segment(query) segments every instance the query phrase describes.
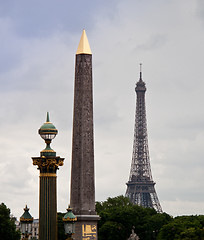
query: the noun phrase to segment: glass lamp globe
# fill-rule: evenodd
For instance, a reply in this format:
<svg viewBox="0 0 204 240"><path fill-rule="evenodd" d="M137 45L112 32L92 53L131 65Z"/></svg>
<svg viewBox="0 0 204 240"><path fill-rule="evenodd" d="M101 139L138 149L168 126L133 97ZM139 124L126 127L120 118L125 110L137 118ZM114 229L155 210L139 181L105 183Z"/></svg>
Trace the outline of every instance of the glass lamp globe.
<svg viewBox="0 0 204 240"><path fill-rule="evenodd" d="M51 123L49 118L49 114L47 111L47 115L46 122L40 127L39 132L40 136L46 141L51 142L56 136L58 132L58 131L55 126Z"/></svg>

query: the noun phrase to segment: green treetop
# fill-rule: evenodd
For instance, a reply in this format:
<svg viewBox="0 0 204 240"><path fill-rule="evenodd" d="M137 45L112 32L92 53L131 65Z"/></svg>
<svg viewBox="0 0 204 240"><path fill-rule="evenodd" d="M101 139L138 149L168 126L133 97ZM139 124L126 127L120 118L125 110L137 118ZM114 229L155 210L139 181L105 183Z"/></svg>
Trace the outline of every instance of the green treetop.
<svg viewBox="0 0 204 240"><path fill-rule="evenodd" d="M21 235L20 232L21 231L16 231L15 220L15 218L11 218L10 215L10 209L6 207L7 206L3 203L1 203L0 206L0 239L5 240L20 240Z"/></svg>

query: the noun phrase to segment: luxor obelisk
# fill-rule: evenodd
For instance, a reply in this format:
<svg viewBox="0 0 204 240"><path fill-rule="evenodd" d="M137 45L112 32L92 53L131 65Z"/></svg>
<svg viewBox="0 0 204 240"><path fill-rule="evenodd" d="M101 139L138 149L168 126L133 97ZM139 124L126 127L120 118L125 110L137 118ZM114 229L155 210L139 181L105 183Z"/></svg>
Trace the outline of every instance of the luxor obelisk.
<svg viewBox="0 0 204 240"><path fill-rule="evenodd" d="M95 211L95 188L94 165L94 148L93 125L93 102L92 79L92 54L86 34L84 29L79 44L76 54L75 73L74 102L73 129L72 150L72 159L71 182L71 206L73 209L73 213L77 216L76 231L74 236L76 240L89 239L97 239L97 222L99 218Z"/></svg>

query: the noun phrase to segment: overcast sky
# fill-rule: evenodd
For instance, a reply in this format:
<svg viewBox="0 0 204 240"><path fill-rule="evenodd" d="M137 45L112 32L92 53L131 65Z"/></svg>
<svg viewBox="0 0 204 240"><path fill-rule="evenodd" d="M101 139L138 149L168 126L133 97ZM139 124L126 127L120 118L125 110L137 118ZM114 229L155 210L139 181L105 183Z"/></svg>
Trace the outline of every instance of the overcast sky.
<svg viewBox="0 0 204 240"><path fill-rule="evenodd" d="M46 111L50 111L50 119L60 132L53 142L52 147L60 157L65 157L65 165L58 170L58 211L65 212L69 202L73 103L73 95L75 55L83 28L85 28L93 55L94 109L96 201L102 201L125 193L131 164L135 114L135 85L139 77L139 63L143 62L143 79L147 85L146 103L150 157L153 178L156 183L157 194L164 211L174 216L188 214L204 214L204 93L204 0L144 0L106 0L102 1L32 0L6 1L0 2L0 151L1 155L0 166L0 201L5 203L16 217L20 218L27 203L31 214L37 219L38 213L39 170L33 165L31 157L37 157L45 146L43 141L38 134L38 130L45 121Z"/></svg>

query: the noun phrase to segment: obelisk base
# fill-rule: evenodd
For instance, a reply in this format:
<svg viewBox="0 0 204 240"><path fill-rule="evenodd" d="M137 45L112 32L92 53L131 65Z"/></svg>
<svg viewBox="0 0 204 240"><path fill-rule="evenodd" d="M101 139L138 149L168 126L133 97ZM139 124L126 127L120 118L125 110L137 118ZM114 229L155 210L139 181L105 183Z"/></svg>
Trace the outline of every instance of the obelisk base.
<svg viewBox="0 0 204 240"><path fill-rule="evenodd" d="M84 240L89 239L94 240L98 240L97 227L97 223L100 219L101 218L97 215L76 215L77 219L75 231L75 232L74 236L73 234L74 240Z"/></svg>

